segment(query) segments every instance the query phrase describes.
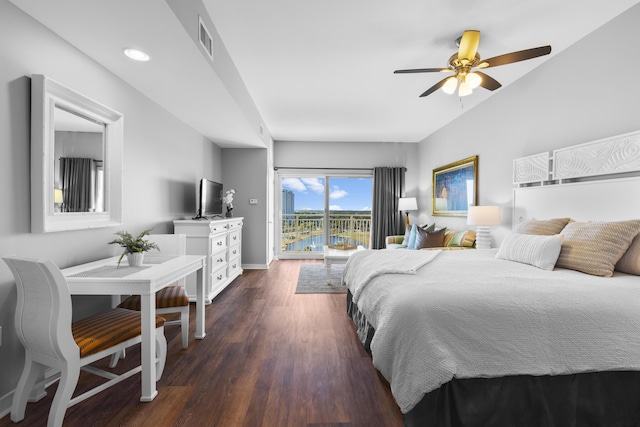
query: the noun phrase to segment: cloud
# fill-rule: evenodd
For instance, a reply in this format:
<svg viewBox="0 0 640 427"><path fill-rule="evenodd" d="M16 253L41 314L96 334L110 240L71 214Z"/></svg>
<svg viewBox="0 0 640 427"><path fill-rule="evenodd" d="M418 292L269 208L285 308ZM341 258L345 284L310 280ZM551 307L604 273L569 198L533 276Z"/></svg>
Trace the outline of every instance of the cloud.
<svg viewBox="0 0 640 427"><path fill-rule="evenodd" d="M306 192L306 187L302 181L298 178L283 178L282 181L282 186L296 191L302 192Z"/></svg>
<svg viewBox="0 0 640 427"><path fill-rule="evenodd" d="M332 211L337 210L344 210L340 207L342 206L336 205L330 205L329 209Z"/></svg>
<svg viewBox="0 0 640 427"><path fill-rule="evenodd" d="M301 180L307 188L314 192L318 194L322 194L324 191L324 180L317 178L302 178Z"/></svg>
<svg viewBox="0 0 640 427"><path fill-rule="evenodd" d="M334 186L330 193L330 199L339 199L347 196L348 192L339 188L338 186Z"/></svg>

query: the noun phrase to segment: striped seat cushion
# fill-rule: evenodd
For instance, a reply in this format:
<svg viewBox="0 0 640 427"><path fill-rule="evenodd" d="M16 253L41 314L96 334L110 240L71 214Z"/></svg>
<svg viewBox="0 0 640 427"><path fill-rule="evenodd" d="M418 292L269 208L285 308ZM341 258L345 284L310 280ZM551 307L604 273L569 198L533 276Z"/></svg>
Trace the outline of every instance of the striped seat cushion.
<svg viewBox="0 0 640 427"><path fill-rule="evenodd" d="M156 292L156 308L166 308L188 306L189 304L189 300L185 288L182 286L169 286ZM124 300L118 307L125 308L131 310L140 310L140 295L132 295Z"/></svg>
<svg viewBox="0 0 640 427"><path fill-rule="evenodd" d="M120 308L117 308L102 312L76 322L72 323L72 332L74 339L80 350L80 357L85 357L94 354L135 337L141 335L141 325L140 314L133 311ZM164 325L165 319L160 316L156 316L156 328Z"/></svg>

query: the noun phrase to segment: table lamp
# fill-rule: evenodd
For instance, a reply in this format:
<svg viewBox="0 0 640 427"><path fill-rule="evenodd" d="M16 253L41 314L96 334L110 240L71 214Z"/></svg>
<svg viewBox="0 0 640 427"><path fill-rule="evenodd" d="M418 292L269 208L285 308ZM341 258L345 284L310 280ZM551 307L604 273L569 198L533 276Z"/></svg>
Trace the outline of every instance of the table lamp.
<svg viewBox="0 0 640 427"><path fill-rule="evenodd" d="M61 210L61 206L64 202L63 197L63 190L61 189L54 189L54 204L56 212L60 212Z"/></svg>
<svg viewBox="0 0 640 427"><path fill-rule="evenodd" d="M500 206L472 206L468 208L467 219L467 225L477 225L476 236L476 245L477 249L490 249L491 247L490 225L500 225L501 223Z"/></svg>
<svg viewBox="0 0 640 427"><path fill-rule="evenodd" d="M414 211L418 209L417 205L417 201L415 197L407 197L405 198L399 198L398 203L398 210L406 212L406 226L408 226L410 222L409 221L409 211Z"/></svg>

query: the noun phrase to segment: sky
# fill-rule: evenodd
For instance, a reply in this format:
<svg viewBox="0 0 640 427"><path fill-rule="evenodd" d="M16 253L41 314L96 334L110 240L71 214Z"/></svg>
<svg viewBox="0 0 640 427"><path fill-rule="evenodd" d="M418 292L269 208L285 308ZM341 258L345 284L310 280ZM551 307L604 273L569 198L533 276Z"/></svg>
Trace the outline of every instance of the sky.
<svg viewBox="0 0 640 427"><path fill-rule="evenodd" d="M329 177L330 195L330 210L370 211L372 202L372 180L369 176L364 178L358 177L344 178L338 177ZM325 178L304 178L286 177L282 179L282 188L293 191L295 195L295 211L310 210L324 210L324 194Z"/></svg>

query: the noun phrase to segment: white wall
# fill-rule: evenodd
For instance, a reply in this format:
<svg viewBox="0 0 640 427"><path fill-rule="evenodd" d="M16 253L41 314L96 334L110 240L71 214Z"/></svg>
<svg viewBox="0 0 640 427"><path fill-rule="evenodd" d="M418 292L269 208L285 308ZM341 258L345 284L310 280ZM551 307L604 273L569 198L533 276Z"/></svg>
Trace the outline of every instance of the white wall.
<svg viewBox="0 0 640 427"><path fill-rule="evenodd" d="M172 219L195 215L196 183L203 176L220 182L222 178L222 150L42 26L8 2L0 2L0 180L3 184L0 188L0 256L10 254L51 259L62 268L116 254L119 248L107 244L119 228L134 232L153 227L157 233L173 232ZM43 234L30 234L29 136L30 129L30 74L44 74L124 114L124 223L122 227ZM13 277L4 263L0 261L0 324L3 334L0 350L0 413L6 410L10 391L14 389L23 365L23 350L14 333L16 293ZM74 298L74 316L78 317L108 304L108 299L97 297Z"/></svg>
<svg viewBox="0 0 640 427"><path fill-rule="evenodd" d="M355 168L392 167L403 166L407 167L405 188L407 197L417 196L419 181L418 144L393 142L301 142L275 141L274 146L274 167L311 168Z"/></svg>
<svg viewBox="0 0 640 427"><path fill-rule="evenodd" d="M498 245L511 227L512 179L512 161L516 158L616 135L640 129L637 101L640 97L640 81L635 75L640 66L640 55L636 55L637 24L640 20L639 4L559 54L510 86L502 89L489 99L420 143L419 154L421 173L419 181L420 223L432 222L458 229L466 227L466 218L431 217L432 169L472 155L479 155L479 205L503 205L503 226L493 229L493 246ZM541 43L544 43L544 32L540 32ZM629 217L637 217L637 213L630 213Z"/></svg>

